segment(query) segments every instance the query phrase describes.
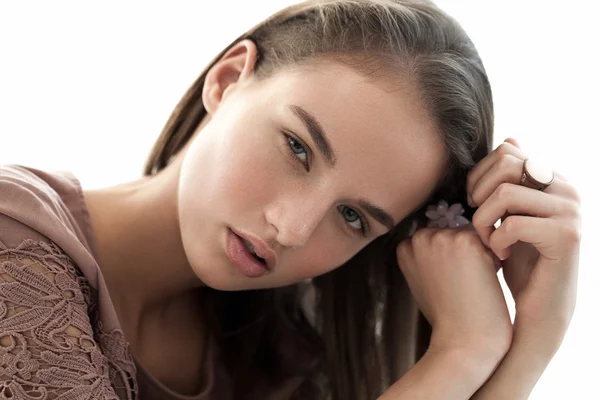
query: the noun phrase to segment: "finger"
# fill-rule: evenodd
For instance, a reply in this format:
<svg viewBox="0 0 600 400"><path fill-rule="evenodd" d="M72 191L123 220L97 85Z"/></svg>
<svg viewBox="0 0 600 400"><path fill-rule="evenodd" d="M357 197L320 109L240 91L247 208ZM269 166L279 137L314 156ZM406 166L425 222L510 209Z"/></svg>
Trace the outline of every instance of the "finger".
<svg viewBox="0 0 600 400"><path fill-rule="evenodd" d="M475 165L468 174L467 177L466 188L467 194L472 195L473 188L476 186L479 181L496 162L502 155L509 154L517 158L524 160L526 156L521 150L509 142L505 141Z"/></svg>
<svg viewBox="0 0 600 400"><path fill-rule="evenodd" d="M488 253L493 259L495 267L495 272L497 273L502 266L501 261L498 257L491 249L487 248L485 249ZM469 231L471 232L478 237L483 242L476 229L471 222L469 224L461 226L457 228L452 228L450 229Z"/></svg>
<svg viewBox="0 0 600 400"><path fill-rule="evenodd" d="M475 206L483 204L499 185L503 183L510 183L519 184L523 167L523 160L512 154L504 154L497 157L495 161L484 174L478 180L471 189L470 194L471 198L475 204Z"/></svg>
<svg viewBox="0 0 600 400"><path fill-rule="evenodd" d="M566 177L562 174L556 171L553 171L554 175L554 179L550 186L547 187L544 191L545 193L557 195L566 199L574 201L580 205L581 199L579 194L573 185L569 183Z"/></svg>
<svg viewBox="0 0 600 400"><path fill-rule="evenodd" d="M574 203L572 201L559 196L509 183L503 183L495 189L493 193L486 200L477 210L474 214L472 220L473 225L478 232L484 243L489 246L489 237L495 231L494 222L508 214L528 215L543 218L554 217L567 218L575 215Z"/></svg>
<svg viewBox="0 0 600 400"><path fill-rule="evenodd" d="M563 258L576 235L576 229L570 226L569 221L553 218L543 218L519 215L511 215L496 229L490 237L490 248L498 255L500 259L506 259L510 253L509 248L519 241L532 244L537 249L541 256L551 260L558 260Z"/></svg>
<svg viewBox="0 0 600 400"><path fill-rule="evenodd" d="M510 154L505 154L499 158L496 162L477 183L470 193L471 197L476 205L482 205L496 189L503 183L510 183L527 187L527 186L520 184L524 161ZM561 174L555 173L555 178L551 185L544 190L544 193L555 195L573 200L577 200L579 196L571 185L566 182ZM538 190L533 188L529 188L533 190Z"/></svg>
<svg viewBox="0 0 600 400"><path fill-rule="evenodd" d="M520 149L521 147L518 143L516 139L511 137L505 139L505 142L511 143L511 144Z"/></svg>

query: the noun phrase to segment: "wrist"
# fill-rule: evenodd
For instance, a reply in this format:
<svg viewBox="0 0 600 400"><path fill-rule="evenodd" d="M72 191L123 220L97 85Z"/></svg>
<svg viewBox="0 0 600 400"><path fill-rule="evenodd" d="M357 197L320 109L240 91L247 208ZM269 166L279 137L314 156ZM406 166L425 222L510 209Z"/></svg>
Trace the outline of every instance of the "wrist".
<svg viewBox="0 0 600 400"><path fill-rule="evenodd" d="M516 344L537 350L539 354L544 354L549 357L552 358L561 346L566 333L566 329L561 329L545 327L533 327L533 324L527 325L523 323L517 314L515 319L514 328L514 337L513 342Z"/></svg>
<svg viewBox="0 0 600 400"><path fill-rule="evenodd" d="M417 362L414 366L380 396L377 400L414 399L468 399L482 386L492 373L493 368L481 364L471 352L456 348L450 349L435 351L427 351Z"/></svg>
<svg viewBox="0 0 600 400"><path fill-rule="evenodd" d="M511 344L510 340L498 338L491 338L469 337L462 335L446 335L439 331L433 330L430 345L426 352L434 354L452 354L461 356L473 361L479 366L495 368L508 352Z"/></svg>
<svg viewBox="0 0 600 400"><path fill-rule="evenodd" d="M473 388L473 393L487 381L492 374L494 370L500 362L493 358L487 356L483 357L472 349L458 348L448 348L443 350L437 351L428 349L424 356L431 357L439 362L449 366L453 371L453 376L467 386Z"/></svg>
<svg viewBox="0 0 600 400"><path fill-rule="evenodd" d="M490 375L500 362L502 358L488 353L476 350L472 348L458 348L460 347L439 349L429 347L425 353L433 357L456 361L455 365L459 365L465 374L472 376L476 379L481 379Z"/></svg>

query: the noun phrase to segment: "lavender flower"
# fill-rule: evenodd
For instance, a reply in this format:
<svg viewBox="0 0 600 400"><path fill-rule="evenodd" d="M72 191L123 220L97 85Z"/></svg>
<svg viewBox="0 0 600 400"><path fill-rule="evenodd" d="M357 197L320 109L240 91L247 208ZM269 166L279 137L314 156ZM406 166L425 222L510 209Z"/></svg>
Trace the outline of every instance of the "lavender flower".
<svg viewBox="0 0 600 400"><path fill-rule="evenodd" d="M426 212L426 215L429 220L426 227L434 227L443 228L447 227L452 228L457 228L471 223L470 221L462 215L465 211L463 207L460 203L454 203L450 208L448 202L444 200L440 200L438 205L429 205Z"/></svg>

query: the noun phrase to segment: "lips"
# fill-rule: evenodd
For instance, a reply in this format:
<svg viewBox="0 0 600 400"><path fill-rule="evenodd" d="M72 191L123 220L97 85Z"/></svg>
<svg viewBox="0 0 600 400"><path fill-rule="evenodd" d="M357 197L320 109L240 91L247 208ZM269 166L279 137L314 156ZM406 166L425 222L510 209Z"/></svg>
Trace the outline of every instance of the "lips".
<svg viewBox="0 0 600 400"><path fill-rule="evenodd" d="M267 245L265 241L258 237L251 234L246 233L242 233L232 228L230 229L241 238L251 243L257 256L264 259L267 269L273 270L277 262L276 253Z"/></svg>

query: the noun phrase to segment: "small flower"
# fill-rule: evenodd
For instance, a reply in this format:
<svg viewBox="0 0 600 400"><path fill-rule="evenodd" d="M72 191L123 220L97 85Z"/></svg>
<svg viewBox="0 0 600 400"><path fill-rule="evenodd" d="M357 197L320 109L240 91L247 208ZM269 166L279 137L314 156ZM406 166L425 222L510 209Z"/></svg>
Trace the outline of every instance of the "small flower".
<svg viewBox="0 0 600 400"><path fill-rule="evenodd" d="M31 352L27 350L23 350L14 355L9 353L5 353L0 361L0 372L5 376L12 377L19 376L23 379L28 380L32 379L32 372L37 371L40 365L39 362L32 358Z"/></svg>
<svg viewBox="0 0 600 400"><path fill-rule="evenodd" d="M448 202L441 199L437 205L429 205L426 212L426 215L429 220L426 227L431 227L446 228L444 227L457 228L469 224L470 221L462 215L465 211L463 207L460 203L454 203L450 208Z"/></svg>

